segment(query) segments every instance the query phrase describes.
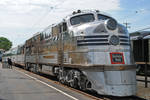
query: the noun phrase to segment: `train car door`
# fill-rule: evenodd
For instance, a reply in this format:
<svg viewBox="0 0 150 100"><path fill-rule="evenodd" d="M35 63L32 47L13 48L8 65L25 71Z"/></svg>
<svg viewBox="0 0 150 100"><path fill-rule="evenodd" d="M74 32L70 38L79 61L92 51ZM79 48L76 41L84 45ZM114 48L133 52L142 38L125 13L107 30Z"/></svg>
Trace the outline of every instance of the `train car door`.
<svg viewBox="0 0 150 100"><path fill-rule="evenodd" d="M58 64L61 66L63 64L64 60L64 35L67 30L67 26L66 22L61 22L63 23L59 24L59 27L60 31L58 37Z"/></svg>

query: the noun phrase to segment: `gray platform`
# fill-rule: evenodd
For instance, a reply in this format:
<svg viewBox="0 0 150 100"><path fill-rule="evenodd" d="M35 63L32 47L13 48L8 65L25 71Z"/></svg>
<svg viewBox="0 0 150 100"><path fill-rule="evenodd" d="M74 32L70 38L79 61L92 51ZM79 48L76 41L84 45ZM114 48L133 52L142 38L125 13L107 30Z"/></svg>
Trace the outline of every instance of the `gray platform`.
<svg viewBox="0 0 150 100"><path fill-rule="evenodd" d="M19 72L14 69L12 69L2 68L2 64L0 64L0 100L76 100L71 98L70 97L63 94L58 91L43 84ZM89 98L83 95L71 90L65 88L61 86L57 86L56 84L48 82L50 83L47 84L51 85L56 86L57 89L61 90L65 93L76 98L78 100L90 100Z"/></svg>

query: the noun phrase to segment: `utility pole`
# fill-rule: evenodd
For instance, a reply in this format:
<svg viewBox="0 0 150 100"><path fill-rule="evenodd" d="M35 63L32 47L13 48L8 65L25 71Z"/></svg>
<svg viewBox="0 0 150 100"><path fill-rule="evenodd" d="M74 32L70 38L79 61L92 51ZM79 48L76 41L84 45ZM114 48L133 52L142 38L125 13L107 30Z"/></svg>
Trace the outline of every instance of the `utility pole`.
<svg viewBox="0 0 150 100"><path fill-rule="evenodd" d="M127 21L124 23L122 24L124 24L126 28L132 28L128 25L132 24L127 22Z"/></svg>

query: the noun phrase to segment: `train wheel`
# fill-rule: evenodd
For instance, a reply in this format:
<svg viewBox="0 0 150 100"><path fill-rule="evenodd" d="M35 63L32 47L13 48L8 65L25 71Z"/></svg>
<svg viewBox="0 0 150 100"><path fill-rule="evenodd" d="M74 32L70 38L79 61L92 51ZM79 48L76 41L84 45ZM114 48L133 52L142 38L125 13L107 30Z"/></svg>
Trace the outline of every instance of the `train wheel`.
<svg viewBox="0 0 150 100"><path fill-rule="evenodd" d="M30 64L28 62L26 65L26 70L30 71Z"/></svg>
<svg viewBox="0 0 150 100"><path fill-rule="evenodd" d="M81 90L85 90L86 89L86 85L87 79L83 74L80 78L81 78L80 81L80 88Z"/></svg>
<svg viewBox="0 0 150 100"><path fill-rule="evenodd" d="M59 82L63 84L65 84L65 83L64 79L60 76L59 77Z"/></svg>
<svg viewBox="0 0 150 100"><path fill-rule="evenodd" d="M33 72L37 74L38 74L39 70L39 65L37 64L33 64Z"/></svg>
<svg viewBox="0 0 150 100"><path fill-rule="evenodd" d="M58 79L60 83L64 84L65 83L63 77L62 78L60 71L58 75L57 74L57 79Z"/></svg>
<svg viewBox="0 0 150 100"><path fill-rule="evenodd" d="M40 74L40 65L38 64L36 64L35 68L36 66L36 74Z"/></svg>
<svg viewBox="0 0 150 100"><path fill-rule="evenodd" d="M74 78L70 83L69 85L73 88L78 88L78 79L76 78Z"/></svg>

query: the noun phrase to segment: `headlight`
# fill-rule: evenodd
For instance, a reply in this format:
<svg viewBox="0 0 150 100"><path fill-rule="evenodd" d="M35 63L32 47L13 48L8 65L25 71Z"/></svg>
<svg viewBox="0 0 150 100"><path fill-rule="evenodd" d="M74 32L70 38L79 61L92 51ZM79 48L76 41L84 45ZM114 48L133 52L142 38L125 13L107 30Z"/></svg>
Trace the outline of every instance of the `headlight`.
<svg viewBox="0 0 150 100"><path fill-rule="evenodd" d="M117 24L116 20L112 19L110 19L106 21L107 27L109 30L115 30L117 28Z"/></svg>
<svg viewBox="0 0 150 100"><path fill-rule="evenodd" d="M81 30L80 35L84 35L84 32L82 31Z"/></svg>
<svg viewBox="0 0 150 100"><path fill-rule="evenodd" d="M120 40L118 39L120 38L114 35L112 35L109 40L109 43L113 45L118 45Z"/></svg>

